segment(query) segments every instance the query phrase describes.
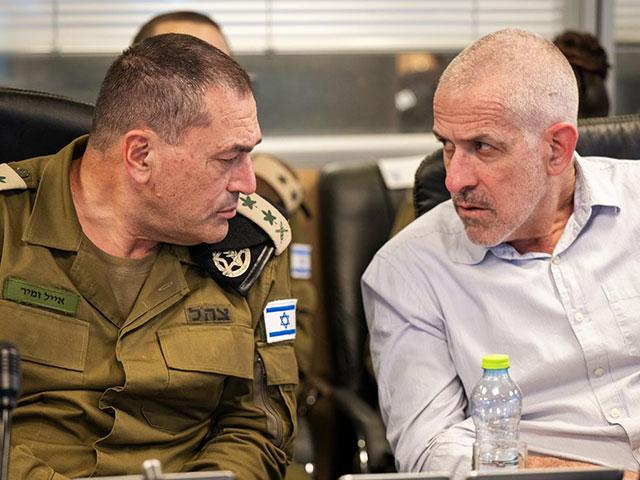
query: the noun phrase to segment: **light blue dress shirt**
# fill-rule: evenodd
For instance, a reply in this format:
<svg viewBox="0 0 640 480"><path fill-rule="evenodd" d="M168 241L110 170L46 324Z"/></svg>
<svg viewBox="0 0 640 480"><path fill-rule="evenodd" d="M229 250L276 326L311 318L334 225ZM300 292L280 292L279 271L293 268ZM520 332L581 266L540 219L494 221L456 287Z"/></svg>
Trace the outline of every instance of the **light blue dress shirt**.
<svg viewBox="0 0 640 480"><path fill-rule="evenodd" d="M476 432L468 410L468 396L481 375L481 356L490 353L507 353L511 358L510 374L523 391L523 411L519 437L528 443L529 451L636 470L640 459L640 162L592 157L583 159L576 154L576 186L573 212L552 255L544 253L520 254L507 243L488 249L470 243L450 199L416 220L380 249L362 277L364 304L371 337L371 352L379 388L380 406L399 471L451 471L457 479L470 469L471 446Z"/></svg>

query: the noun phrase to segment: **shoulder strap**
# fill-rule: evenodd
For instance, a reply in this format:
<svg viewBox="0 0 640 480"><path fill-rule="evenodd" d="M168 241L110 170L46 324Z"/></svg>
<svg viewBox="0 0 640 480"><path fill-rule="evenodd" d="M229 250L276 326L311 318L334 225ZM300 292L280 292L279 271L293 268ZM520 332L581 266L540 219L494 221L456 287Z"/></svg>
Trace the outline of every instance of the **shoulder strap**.
<svg viewBox="0 0 640 480"><path fill-rule="evenodd" d="M14 170L9 164L0 164L0 191L11 190L24 190L28 188L26 183L19 173L21 169Z"/></svg>
<svg viewBox="0 0 640 480"><path fill-rule="evenodd" d="M275 255L281 254L287 247L291 240L289 224L279 210L257 194L240 195L237 215L229 221L229 231L224 240L215 244L202 244L190 247L192 257L218 284L231 287L244 296L259 277L270 259Z"/></svg>

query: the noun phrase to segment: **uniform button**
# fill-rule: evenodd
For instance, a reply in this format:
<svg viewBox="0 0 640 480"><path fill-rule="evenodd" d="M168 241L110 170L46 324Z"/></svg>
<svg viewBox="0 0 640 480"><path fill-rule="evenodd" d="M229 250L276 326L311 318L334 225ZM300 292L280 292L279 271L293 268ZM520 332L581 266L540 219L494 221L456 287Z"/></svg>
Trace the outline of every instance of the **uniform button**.
<svg viewBox="0 0 640 480"><path fill-rule="evenodd" d="M584 318L583 314L581 312L577 312L574 314L574 318L577 323L581 322Z"/></svg>
<svg viewBox="0 0 640 480"><path fill-rule="evenodd" d="M610 414L612 418L618 418L620 417L620 413L619 409L615 408L613 408L612 410L611 408Z"/></svg>
<svg viewBox="0 0 640 480"><path fill-rule="evenodd" d="M559 256L553 256L551 260L554 265L556 265L560 264L560 260L561 261Z"/></svg>
<svg viewBox="0 0 640 480"><path fill-rule="evenodd" d="M604 373L604 369L600 367L596 367L593 372L596 377L601 377ZM613 413L612 414L613 416Z"/></svg>
<svg viewBox="0 0 640 480"><path fill-rule="evenodd" d="M30 171L24 168L20 167L18 168L16 168L16 173L22 178L28 178L30 175Z"/></svg>

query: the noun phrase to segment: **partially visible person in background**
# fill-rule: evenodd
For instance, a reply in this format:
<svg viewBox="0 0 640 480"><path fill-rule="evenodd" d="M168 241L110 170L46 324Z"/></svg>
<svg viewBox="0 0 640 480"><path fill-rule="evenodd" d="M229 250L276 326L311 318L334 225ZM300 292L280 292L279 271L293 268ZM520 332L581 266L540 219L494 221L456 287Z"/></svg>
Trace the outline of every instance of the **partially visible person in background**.
<svg viewBox="0 0 640 480"><path fill-rule="evenodd" d="M553 41L568 60L573 70L577 80L579 92L579 118L599 117L608 116L610 107L609 98L606 87L606 80L610 66L607 59L607 53L595 36L587 33L568 30L557 36Z"/></svg>
<svg viewBox="0 0 640 480"><path fill-rule="evenodd" d="M219 24L208 16L197 12L187 11L176 11L158 15L149 20L143 25L135 36L132 43L135 44L153 36L166 33L179 33L188 34L199 38L211 44L228 55L231 55L231 50Z"/></svg>
<svg viewBox="0 0 640 480"><path fill-rule="evenodd" d="M304 378L310 374L313 351L313 326L317 308L317 293L312 280L312 250L307 225L310 214L304 202L304 190L294 169L279 158L269 154L252 154L254 172L256 176L256 192L278 207L288 218L292 233L292 242L289 249L290 263L291 290L293 298L297 298L295 349L301 380L298 390L299 403L303 404L306 388ZM178 33L191 35L204 40L228 55L232 55L231 48L219 24L206 14L190 11L175 11L161 14L152 18L143 25L133 39L134 44L156 35L167 33ZM301 447L304 443L301 439L309 435L305 424L301 422L297 445ZM289 467L286 478L293 478L290 471L298 468L295 464ZM308 454L294 455L294 459L307 459Z"/></svg>
<svg viewBox="0 0 640 480"><path fill-rule="evenodd" d="M579 107L578 118L584 118L608 116L610 106L608 93L606 87L606 80L610 66L607 57L607 53L596 37L588 33L568 30L556 36L553 42L568 60L574 72L578 84L579 98ZM392 237L415 219L415 208L413 198L413 192L409 191L399 208L390 235ZM443 193L445 188L443 183L442 187Z"/></svg>

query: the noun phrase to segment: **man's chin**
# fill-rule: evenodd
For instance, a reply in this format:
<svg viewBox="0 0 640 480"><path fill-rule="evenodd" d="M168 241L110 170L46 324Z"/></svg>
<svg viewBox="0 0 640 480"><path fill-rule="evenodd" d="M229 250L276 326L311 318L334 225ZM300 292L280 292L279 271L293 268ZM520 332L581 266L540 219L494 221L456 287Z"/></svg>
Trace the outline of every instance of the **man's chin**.
<svg viewBox="0 0 640 480"><path fill-rule="evenodd" d="M194 244L198 244L202 243L207 244L215 244L220 242L225 239L228 234L229 230L229 224L226 220L223 222L218 222L216 226L214 227L207 228L206 231L201 234L198 239Z"/></svg>
<svg viewBox="0 0 640 480"><path fill-rule="evenodd" d="M470 242L481 247L490 248L502 243L503 239L501 238L497 238L495 234L492 234L483 229L479 229L476 227L469 227L465 226L465 232Z"/></svg>

